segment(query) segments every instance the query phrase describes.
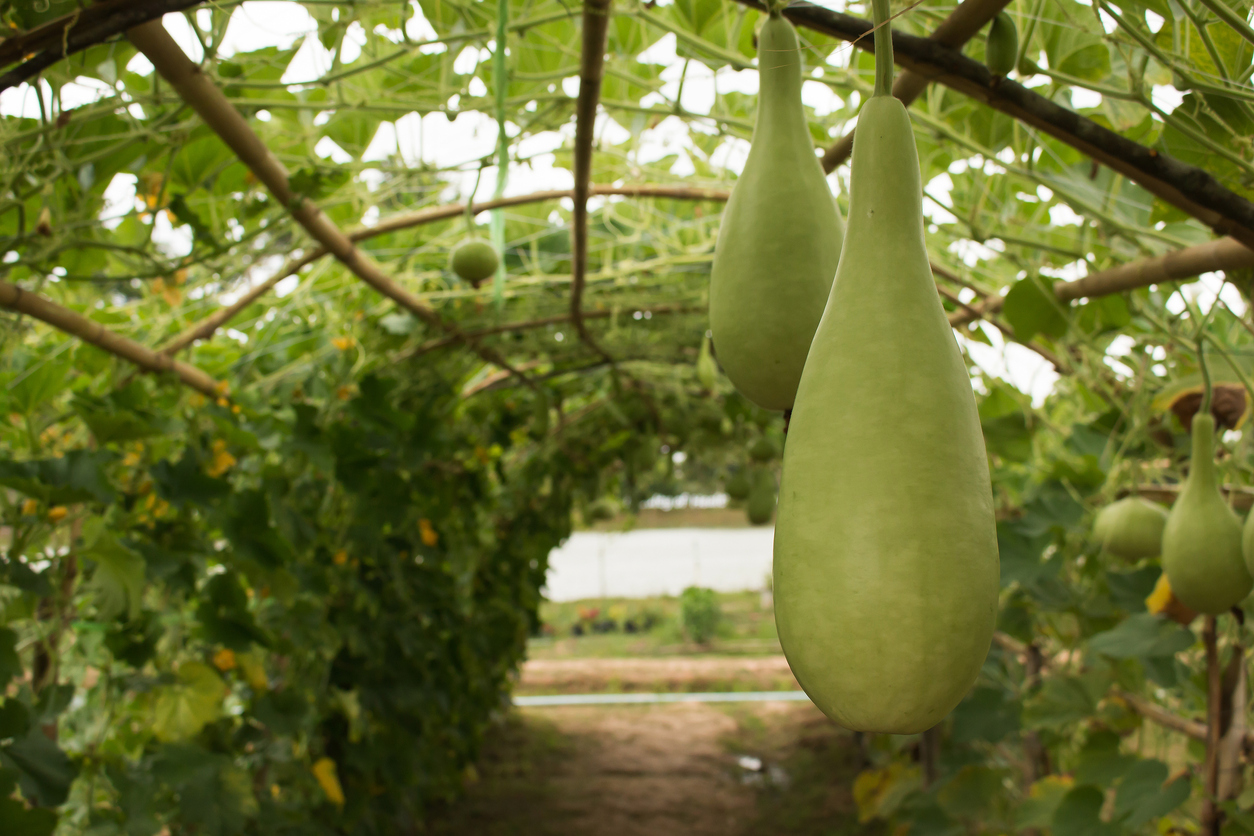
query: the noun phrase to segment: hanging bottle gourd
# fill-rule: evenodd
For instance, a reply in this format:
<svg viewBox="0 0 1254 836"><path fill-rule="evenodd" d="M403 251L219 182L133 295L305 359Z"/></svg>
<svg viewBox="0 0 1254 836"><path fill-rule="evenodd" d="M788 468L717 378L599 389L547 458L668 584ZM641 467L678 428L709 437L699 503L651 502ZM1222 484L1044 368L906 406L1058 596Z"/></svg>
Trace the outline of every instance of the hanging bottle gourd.
<svg viewBox="0 0 1254 836"><path fill-rule="evenodd" d="M1215 421L1210 409L1212 389L1200 343L1199 356L1204 386L1202 402L1192 421L1192 449L1188 476L1169 514L1162 541L1162 565L1176 599L1191 609L1210 616L1225 612L1245 598L1254 584L1242 553L1242 529L1240 521L1225 501L1219 488L1214 461L1214 443Z"/></svg>
<svg viewBox="0 0 1254 836"><path fill-rule="evenodd" d="M475 182L475 186L467 202L465 216L468 233L468 237L457 244L450 253L449 268L456 275L477 289L481 283L495 275L499 264L499 257L495 249L489 241L478 236L474 223L473 201L482 172L481 166Z"/></svg>
<svg viewBox="0 0 1254 836"><path fill-rule="evenodd" d="M708 336L703 336L696 366L696 374L698 381L704 390L708 392L714 392L717 377L717 369L710 348L710 340Z"/></svg>
<svg viewBox="0 0 1254 836"><path fill-rule="evenodd" d="M992 493L985 446L968 372L938 297L925 246L920 169L910 120L902 103L891 96L892 50L888 24L889 0L874 0L876 72L875 93L861 108L853 148L847 233L835 282L801 377L786 443L774 545L775 614L781 644L796 678L816 705L841 726L867 732L918 733L935 726L961 701L976 679L991 643L999 595L999 566Z"/></svg>
<svg viewBox="0 0 1254 836"><path fill-rule="evenodd" d="M1127 497L1111 504L1100 511L1094 521L1093 538L1110 554L1129 560L1134 560L1161 555L1163 533L1168 515L1165 509L1140 497Z"/></svg>
<svg viewBox="0 0 1254 836"><path fill-rule="evenodd" d="M823 311L839 259L844 231L839 212L815 152L801 98L801 63L796 31L781 14L782 3L775 0L759 34L759 86L758 109L750 153L723 212L711 271L709 309L713 340L722 370L743 395L766 410L790 410L810 343Z"/></svg>
<svg viewBox="0 0 1254 836"><path fill-rule="evenodd" d="M747 502L746 511L748 521L753 525L764 525L770 522L775 512L777 501L775 477L767 467L755 466L753 470L751 487Z"/></svg>
<svg viewBox="0 0 1254 836"><path fill-rule="evenodd" d="M990 26L986 41L985 61L990 73L996 76L1005 76L1016 66L1018 52L1018 34L1013 20L1007 12L1003 11L997 14Z"/></svg>

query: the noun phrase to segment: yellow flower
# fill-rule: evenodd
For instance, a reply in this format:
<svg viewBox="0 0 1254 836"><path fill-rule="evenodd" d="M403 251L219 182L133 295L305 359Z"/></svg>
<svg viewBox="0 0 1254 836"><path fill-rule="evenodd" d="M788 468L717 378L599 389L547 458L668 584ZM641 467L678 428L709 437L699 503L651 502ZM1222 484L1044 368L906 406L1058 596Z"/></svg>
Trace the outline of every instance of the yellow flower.
<svg viewBox="0 0 1254 836"><path fill-rule="evenodd" d="M345 385L339 387L337 390L337 398L341 400L348 400L352 395L352 387Z"/></svg>
<svg viewBox="0 0 1254 836"><path fill-rule="evenodd" d="M422 541L427 547L434 547L438 542L438 535L429 519L424 518L419 519L420 536Z"/></svg>
<svg viewBox="0 0 1254 836"><path fill-rule="evenodd" d="M312 771L319 784L329 800L334 804L343 807L345 799L341 785L338 778L335 761L325 756L314 763Z"/></svg>
<svg viewBox="0 0 1254 836"><path fill-rule="evenodd" d="M229 393L229 382L225 381L218 381L214 387L215 391L220 395L225 395Z"/></svg>
<svg viewBox="0 0 1254 836"><path fill-rule="evenodd" d="M206 399L204 396L198 393L194 393L189 398L189 404L194 408L199 408L205 405Z"/></svg>
<svg viewBox="0 0 1254 836"><path fill-rule="evenodd" d="M333 563L338 566L346 565L348 559L347 552L344 550L340 550L333 556Z"/></svg>
<svg viewBox="0 0 1254 836"><path fill-rule="evenodd" d="M212 444L213 456L213 460L207 469L209 475L216 478L223 474L238 462L236 458L229 453L226 448L227 444L225 440L219 439Z"/></svg>
<svg viewBox="0 0 1254 836"><path fill-rule="evenodd" d="M55 523L60 521L68 515L68 509L64 506L55 506L48 511L47 517L48 521Z"/></svg>
<svg viewBox="0 0 1254 836"><path fill-rule="evenodd" d="M229 671L235 668L237 664L236 657L234 651L228 648L222 648L215 653L213 657L213 663L220 671L225 672Z"/></svg>
<svg viewBox="0 0 1254 836"><path fill-rule="evenodd" d="M38 504L36 500L28 498L24 501L21 509L21 513L27 516L34 515L38 509Z"/></svg>
<svg viewBox="0 0 1254 836"><path fill-rule="evenodd" d="M342 351L346 351L356 345L356 340L350 335L343 336L332 339L332 344L338 349Z"/></svg>
<svg viewBox="0 0 1254 836"><path fill-rule="evenodd" d="M280 788L278 784L272 784L270 787L270 792L273 799L277 800L280 796L281 792Z"/></svg>
<svg viewBox="0 0 1254 836"><path fill-rule="evenodd" d="M132 467L140 463L141 459L141 453L136 451L130 451L122 458L122 464L128 467Z"/></svg>
<svg viewBox="0 0 1254 836"><path fill-rule="evenodd" d="M223 397L219 397L217 401L217 405L224 408L229 407L230 403L227 398Z"/></svg>

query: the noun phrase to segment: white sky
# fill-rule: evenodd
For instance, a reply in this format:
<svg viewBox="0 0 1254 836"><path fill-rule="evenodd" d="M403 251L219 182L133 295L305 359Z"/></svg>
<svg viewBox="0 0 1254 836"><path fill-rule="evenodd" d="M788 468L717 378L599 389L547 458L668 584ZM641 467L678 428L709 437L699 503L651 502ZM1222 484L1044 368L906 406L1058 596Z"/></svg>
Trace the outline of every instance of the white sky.
<svg viewBox="0 0 1254 836"><path fill-rule="evenodd" d="M470 165L493 152L497 130L495 120L480 112L464 112L452 123L442 114L411 114L382 125L364 156L368 161L399 153L405 160L444 167ZM224 57L273 45L285 49L302 42L283 79L288 84L315 79L331 68L331 53L318 42L316 22L295 3L252 0L235 9L220 52ZM1002 378L1041 403L1058 379L1051 366L1031 350L1002 340L1000 332L986 327L992 346L960 338L971 359L989 376ZM510 166L506 195L573 186L571 172L554 167L554 151L573 138L572 123L558 130L530 136L516 145L516 154L529 162ZM714 72L698 62L690 62L684 82L681 105L691 113L708 113L718 92L757 93L757 73L724 68ZM674 116L643 132L637 154L641 163L679 154L671 172L679 177L692 173L689 131L702 129ZM668 34L639 56L639 60L663 65L661 95L652 94L642 102L645 106L672 101L678 93L683 62L677 58L675 36ZM122 174L108 187L102 221L116 223L135 201L135 176ZM32 87L23 85L0 92L0 114L37 117L40 111ZM61 89L63 107L79 107L114 91L99 82L84 78ZM189 252L192 240L187 228L173 229L161 214L153 238L168 255L175 256ZM808 80L803 86L803 100L822 116L844 106L843 100L825 84ZM173 13L163 20L168 31L193 59L204 57L186 19ZM711 162L738 172L743 166L749 143L730 139L716 150ZM959 241L953 253L968 263L996 256L988 247L998 248L1001 242L991 241L986 245ZM414 14L405 25L410 38L423 41L436 35L413 0ZM631 134L604 113L598 120L597 134L612 142L620 142ZM1204 278L1193 291L1204 309L1211 305L1221 282L1214 275ZM342 62L355 60L366 35L355 23L346 37ZM473 186L474 174L469 172L459 180L450 177L449 200L464 198ZM1171 88L1154 88L1153 101L1167 111L1179 104L1179 93ZM458 56L458 71L466 72L491 54L467 48ZM477 195L481 198L491 195L496 185L497 167L485 168ZM927 198L924 213L937 223L953 222L953 217L943 208ZM315 151L337 162L350 158L325 137ZM952 185L944 174L929 184L929 192L946 202ZM1096 107L1102 99L1099 94L1075 91L1072 103L1078 107ZM1050 219L1061 225L1079 221L1065 206L1055 206ZM136 56L128 68L141 72L152 70L145 57ZM1060 278L1075 278L1083 274L1083 264L1071 265ZM1229 286L1223 297L1230 304L1241 306L1240 296ZM578 79L570 77L560 87L573 96ZM443 44L423 48L429 52L444 51ZM274 266L258 265L259 277ZM507 125L508 134L517 136L517 126ZM844 8L843 2L825 2L831 7ZM835 191L840 187L836 177L829 178ZM1172 302L1182 308L1178 295Z"/></svg>

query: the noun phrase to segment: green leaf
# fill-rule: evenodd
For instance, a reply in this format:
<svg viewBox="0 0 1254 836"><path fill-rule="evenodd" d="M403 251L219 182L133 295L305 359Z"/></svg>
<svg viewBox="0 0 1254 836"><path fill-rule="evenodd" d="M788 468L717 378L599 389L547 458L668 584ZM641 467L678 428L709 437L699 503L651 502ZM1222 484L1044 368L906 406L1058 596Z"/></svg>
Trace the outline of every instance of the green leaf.
<svg viewBox="0 0 1254 836"><path fill-rule="evenodd" d="M1013 329L1016 341L1027 342L1039 333L1052 338L1061 338L1068 328L1063 306L1041 278L1029 276L1015 283L1006 295L1003 307L1003 314Z"/></svg>
<svg viewBox="0 0 1254 836"><path fill-rule="evenodd" d="M328 122L323 130L324 135L331 139L342 149L354 158L359 160L371 142L381 122L379 117L368 112L356 110L343 110L337 112Z"/></svg>
<svg viewBox="0 0 1254 836"><path fill-rule="evenodd" d="M25 370L17 374L17 382L9 384L7 388L14 409L23 414L30 414L38 407L64 390L66 378L72 366L72 354L67 351L60 351L55 356L44 358L32 358Z"/></svg>
<svg viewBox="0 0 1254 836"><path fill-rule="evenodd" d="M1128 770L1116 792L1113 818L1129 830L1134 830L1173 811L1188 799L1191 791L1191 784L1187 775L1183 775L1168 783L1169 770L1166 764L1158 760L1149 759L1139 761Z"/></svg>
<svg viewBox="0 0 1254 836"><path fill-rule="evenodd" d="M1103 788L1107 788L1126 773L1139 759L1134 755L1120 753L1120 737L1113 732L1106 731L1091 732L1080 754L1074 775L1075 781L1080 784L1090 784Z"/></svg>
<svg viewBox="0 0 1254 836"><path fill-rule="evenodd" d="M0 694L2 694L10 681L15 678L21 676L23 669L21 661L16 649L18 636L16 632L8 628L0 627Z"/></svg>
<svg viewBox="0 0 1254 836"><path fill-rule="evenodd" d="M1192 646L1196 641L1193 633L1173 621L1147 613L1140 613L1130 617L1112 629L1095 635L1088 643L1091 651L1117 659L1164 656L1171 656Z"/></svg>
<svg viewBox="0 0 1254 836"><path fill-rule="evenodd" d="M1099 788L1091 786L1080 786L1070 791L1062 800L1054 814L1052 822L1053 832L1070 836L1119 836L1120 831L1117 826L1104 822L1099 818L1105 797Z"/></svg>
<svg viewBox="0 0 1254 836"><path fill-rule="evenodd" d="M80 553L97 565L87 586L94 592L100 620L110 621L125 613L127 621L135 618L139 615L145 583L145 563L141 555L123 545L111 534L98 530L94 539Z"/></svg>
<svg viewBox="0 0 1254 836"><path fill-rule="evenodd" d="M246 650L254 643L264 646L269 645L269 639L257 625L248 607L248 598L236 575L230 571L213 576L200 591L201 602L196 611L196 615L206 639L238 651Z"/></svg>
<svg viewBox="0 0 1254 836"><path fill-rule="evenodd" d="M164 742L182 741L195 736L207 724L217 719L225 693L225 686L218 674L207 665L197 662L187 662L180 667L176 676L177 682L157 690L153 711L153 731L157 738Z"/></svg>
<svg viewBox="0 0 1254 836"><path fill-rule="evenodd" d="M0 748L0 765L17 770L23 795L41 806L54 807L66 802L71 784L78 773L78 769L58 746L46 735L41 727L36 726L29 729L25 735Z"/></svg>
<svg viewBox="0 0 1254 836"><path fill-rule="evenodd" d="M985 741L992 743L998 742L1019 728L1019 706L1017 701L1009 698L1007 692L1002 688L978 687L953 711L952 738L958 742Z"/></svg>

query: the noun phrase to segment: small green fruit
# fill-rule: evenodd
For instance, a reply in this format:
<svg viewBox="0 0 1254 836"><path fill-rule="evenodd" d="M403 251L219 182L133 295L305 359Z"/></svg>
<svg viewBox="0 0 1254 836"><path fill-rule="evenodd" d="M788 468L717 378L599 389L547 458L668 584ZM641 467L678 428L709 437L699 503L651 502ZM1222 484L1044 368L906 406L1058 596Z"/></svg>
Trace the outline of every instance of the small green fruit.
<svg viewBox="0 0 1254 836"><path fill-rule="evenodd" d="M1098 514L1093 528L1094 539L1109 553L1128 560L1135 560L1160 555L1162 548L1162 536L1168 517L1167 511L1160 506L1138 497L1128 497L1103 508Z"/></svg>
<svg viewBox="0 0 1254 836"><path fill-rule="evenodd" d="M779 455L779 449L773 440L765 435L757 439L750 447L749 452L752 459L757 462L762 463L771 461Z"/></svg>
<svg viewBox="0 0 1254 836"><path fill-rule="evenodd" d="M696 376L703 389L710 392L714 390L717 377L717 369L710 349L711 341L707 338L703 338L696 367Z"/></svg>
<svg viewBox="0 0 1254 836"><path fill-rule="evenodd" d="M449 269L461 278L476 287L482 282L495 274L499 263L499 257L489 241L481 238L468 238L459 243L451 252L449 262Z"/></svg>
<svg viewBox="0 0 1254 836"><path fill-rule="evenodd" d="M764 525L769 523L773 518L776 506L776 486L773 474L765 468L755 468L751 490L748 498L747 515L749 522L753 525Z"/></svg>
<svg viewBox="0 0 1254 836"><path fill-rule="evenodd" d="M1018 33L1012 18L1004 10L995 17L990 27L986 43L986 64L990 72L996 76L1005 76L1015 67L1018 54Z"/></svg>
<svg viewBox="0 0 1254 836"><path fill-rule="evenodd" d="M742 467L736 470L727 481L725 487L725 491L731 499L738 501L742 501L748 498L751 492L752 485L750 480L748 468Z"/></svg>

